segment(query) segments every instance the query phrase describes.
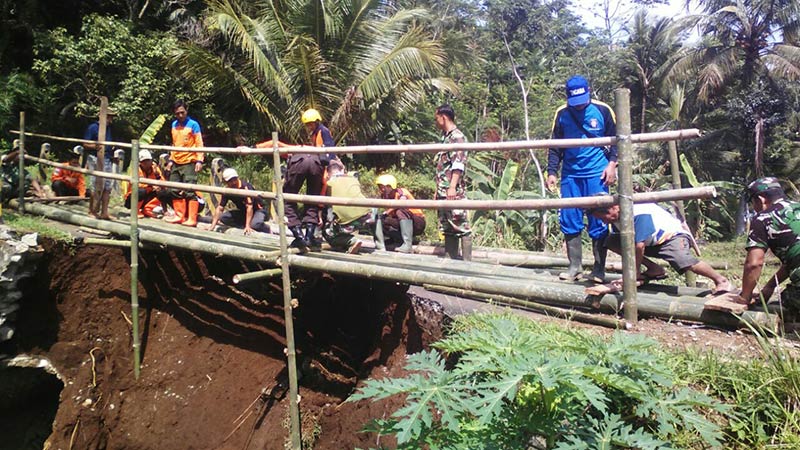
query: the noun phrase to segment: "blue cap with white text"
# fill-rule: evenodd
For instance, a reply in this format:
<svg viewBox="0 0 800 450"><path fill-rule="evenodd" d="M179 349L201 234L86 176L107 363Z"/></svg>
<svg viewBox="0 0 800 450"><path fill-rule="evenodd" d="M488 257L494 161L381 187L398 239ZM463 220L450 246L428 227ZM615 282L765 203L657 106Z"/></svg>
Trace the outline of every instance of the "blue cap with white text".
<svg viewBox="0 0 800 450"><path fill-rule="evenodd" d="M567 104L570 106L578 106L588 104L590 100L589 83L584 77L577 75L570 78L565 84L567 99Z"/></svg>

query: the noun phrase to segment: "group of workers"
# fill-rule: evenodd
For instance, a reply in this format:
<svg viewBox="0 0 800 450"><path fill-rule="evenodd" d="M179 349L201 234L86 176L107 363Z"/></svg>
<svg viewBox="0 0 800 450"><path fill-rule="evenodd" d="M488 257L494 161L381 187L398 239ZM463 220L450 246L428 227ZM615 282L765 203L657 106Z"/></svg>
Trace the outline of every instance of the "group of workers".
<svg viewBox="0 0 800 450"><path fill-rule="evenodd" d="M641 282L665 277L665 270L649 258L665 259L678 273L690 271L713 280L715 294L730 293L732 300L749 305L768 300L781 282L790 278L791 284L783 293L799 299L796 289L800 289L800 203L789 202L776 178L761 178L749 184L746 195L757 214L752 221L741 291L736 291L728 280L692 253L696 245L686 224L656 204L636 204L633 209L636 268ZM286 202L285 221L294 238L292 246L312 251L320 249L317 229L333 248L357 254L362 244L355 233L372 234L377 250L386 250L389 243L398 252L411 254L414 238L423 234L426 226L424 211L413 208L390 208L381 212L369 207L336 205L322 210L313 202L305 202L303 212L295 202ZM559 221L565 241L569 267L560 277L567 280L587 279L604 284L607 251L621 252L618 230L619 205L597 208L560 208ZM559 183L562 198L608 195L609 187L616 182L617 148L591 146L549 149L546 185L553 191ZM288 156L283 192L297 194L305 184L306 194L365 199L359 179L348 171L335 153L304 153L305 146L278 145L293 148ZM616 135L614 111L606 104L592 99L589 83L583 76L573 76L565 84L566 103L555 112L552 133L553 139L589 139ZM204 153L191 149L204 146L199 124L188 116L186 103L179 101L173 105L172 145L186 149L171 152L163 174L148 150L139 152L139 178L195 183L204 161ZM139 214L143 217L162 217L171 208L174 212L164 220L189 226L197 226L199 206L197 192L139 184ZM259 196L225 195L206 220L213 230L218 223L244 228L244 232L269 231L267 206ZM467 151L449 149L435 155L435 200L460 200L466 198ZM468 216L465 210L438 210L439 229L443 233L446 257L471 260L472 242ZM313 147L332 147L336 143L318 111L310 108L300 116ZM467 142L463 133L456 127L454 109L445 103L436 110L433 121L442 134L441 143L450 144ZM53 190L59 195L84 195L87 189L81 174L58 168L52 176ZM375 181L382 200L413 200L415 196L390 173L379 175ZM768 249L781 260L781 268L759 292L755 289ZM234 167L222 170L222 179L230 189L256 190L250 183L240 178ZM594 261L590 274L582 274L582 230L588 229ZM98 195L99 210L91 212L101 218L109 217L107 194L111 187L107 183ZM97 140L97 123L87 129L85 140ZM9 166L13 154L3 156L3 174ZM77 155L70 155L69 165L79 165ZM255 147L272 147L272 141L265 141ZM103 162L108 172L113 154ZM111 141L111 127L106 127L106 140ZM237 207L227 211L228 202Z"/></svg>

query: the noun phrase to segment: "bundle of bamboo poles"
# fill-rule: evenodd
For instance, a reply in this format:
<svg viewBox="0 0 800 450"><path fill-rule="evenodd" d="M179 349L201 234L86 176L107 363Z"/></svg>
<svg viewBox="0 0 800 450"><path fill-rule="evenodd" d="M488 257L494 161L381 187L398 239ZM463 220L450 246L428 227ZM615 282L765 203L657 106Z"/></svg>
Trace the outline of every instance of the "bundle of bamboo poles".
<svg viewBox="0 0 800 450"><path fill-rule="evenodd" d="M620 294L610 294L600 297L586 297L583 285L560 282L548 271L445 259L383 252L361 255L351 255L328 251L300 254L294 248L288 262L295 267L344 275L471 291L486 296L499 295L524 301L530 301L572 308L592 308L616 314L621 310ZM214 232L169 225L160 221L144 219L139 223L139 237L141 242L199 252L227 256L276 266L280 256L279 245L275 237L230 236ZM775 329L779 317L773 314L749 311L738 317L729 314L704 310L702 298L695 296L696 291L675 289L673 293L648 291L646 286L638 295L640 314L669 319L705 322L710 324L735 327L748 324ZM107 231L122 236L130 236L130 227L124 222L98 220L69 205L51 206L39 204L25 203L25 211L57 220Z"/></svg>

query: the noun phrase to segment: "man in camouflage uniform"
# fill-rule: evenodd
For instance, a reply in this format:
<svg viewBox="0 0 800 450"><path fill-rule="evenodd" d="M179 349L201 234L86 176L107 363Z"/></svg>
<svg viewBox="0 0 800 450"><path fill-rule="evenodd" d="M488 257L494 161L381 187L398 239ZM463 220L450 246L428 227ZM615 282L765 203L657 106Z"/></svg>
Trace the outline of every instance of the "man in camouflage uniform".
<svg viewBox="0 0 800 450"><path fill-rule="evenodd" d="M462 200L466 198L466 187L465 180L467 157L467 152L462 150L438 152L435 157L436 167L436 200ZM462 260L471 261L472 247L471 231L466 210L439 210L438 214L440 226L445 238L445 244L446 256L454 259L458 258L460 240ZM465 136L457 127L454 122L455 114L453 109L448 103L437 108L435 115L436 126L442 131L442 144L453 144L466 142Z"/></svg>
<svg viewBox="0 0 800 450"><path fill-rule="evenodd" d="M788 278L791 282L782 293L782 302L787 311L796 315L800 305L800 241L800 203L792 202L786 199L784 191L777 179L772 176L755 180L746 189L751 205L757 214L752 220L746 248L747 252L742 278L742 290L736 300L747 305L758 304L769 299L778 285ZM771 250L781 262L781 267L769 280L759 293L753 293L761 273L767 250Z"/></svg>

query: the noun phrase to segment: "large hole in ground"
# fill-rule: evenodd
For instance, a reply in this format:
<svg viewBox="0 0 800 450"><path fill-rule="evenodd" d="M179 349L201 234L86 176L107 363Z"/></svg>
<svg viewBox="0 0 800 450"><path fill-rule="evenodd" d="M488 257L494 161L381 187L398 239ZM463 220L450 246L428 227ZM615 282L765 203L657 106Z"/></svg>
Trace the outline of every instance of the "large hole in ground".
<svg viewBox="0 0 800 450"><path fill-rule="evenodd" d="M0 450L39 450L43 448L45 442L51 431L52 424L58 408L59 398L63 385L57 377L40 368L14 367L0 368L0 437Z"/></svg>
<svg viewBox="0 0 800 450"><path fill-rule="evenodd" d="M283 449L288 435L283 297L279 279L240 285L232 285L233 274L266 268L228 258L162 250L144 250L140 261L139 312L142 355L141 378L134 380L132 357L129 259L122 249L98 247L65 248L46 242L47 253L37 275L36 290L22 307L16 343L18 350L47 356L66 382L48 441L51 448L73 448L100 449L188 449L192 448ZM310 272L292 272L293 292L300 306L293 310L298 358L304 448L325 449L365 448L393 444L377 436L358 432L369 419L385 416L389 403L342 403L361 379L401 373L406 354L419 351L440 334L438 320L422 314L409 299L404 285Z"/></svg>

